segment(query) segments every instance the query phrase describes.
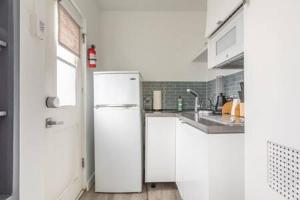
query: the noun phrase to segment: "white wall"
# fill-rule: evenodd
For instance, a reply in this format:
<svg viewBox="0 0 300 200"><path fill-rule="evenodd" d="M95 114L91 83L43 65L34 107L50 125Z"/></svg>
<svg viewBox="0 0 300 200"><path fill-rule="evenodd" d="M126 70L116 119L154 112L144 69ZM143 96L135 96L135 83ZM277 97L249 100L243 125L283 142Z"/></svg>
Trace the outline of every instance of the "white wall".
<svg viewBox="0 0 300 200"><path fill-rule="evenodd" d="M45 90L47 67L52 67L47 65L49 62L47 51L46 51L48 43L47 39L43 41L38 40L31 35L29 31L29 24L30 14L36 11L47 24L51 20L47 18L51 8L49 0L27 0L25 1L20 1L20 200L41 200L46 199L44 191L44 175L46 172L43 167L43 159L47 159L44 156L43 148L45 140L45 102L46 92ZM91 28L97 18L97 11L93 0L77 1L84 15L88 21L88 36L90 41L94 41L97 34L96 29ZM53 30L47 30L47 34L53 33ZM90 131L88 135L92 135Z"/></svg>
<svg viewBox="0 0 300 200"><path fill-rule="evenodd" d="M192 60L197 56L197 52L200 51L204 44L205 18L207 13L203 12L150 12L128 11L111 12L101 12L97 25L98 27L98 41L97 52L99 56L98 66L98 70L139 70L142 74L145 81L199 81L206 80L207 65L199 63L192 63Z"/></svg>
<svg viewBox="0 0 300 200"><path fill-rule="evenodd" d="M20 200L39 199L43 199L43 166L42 159L43 155L44 123L44 117L43 113L44 109L44 95L45 61L45 42L32 38L29 32L29 13L33 11L36 5L33 0L26 1L20 1L20 83ZM46 10L46 0L39 0L39 8L42 12Z"/></svg>
<svg viewBox="0 0 300 200"><path fill-rule="evenodd" d="M295 148L300 150L300 134L299 117L300 105L298 100L300 99L300 92L299 88L300 82L299 76L300 68L300 28L299 24L300 14L300 2L296 0L283 1L281 0L251 0L246 9L245 24L245 79L246 103L246 200L281 200L285 199L268 188L267 181L267 154L266 149L268 140Z"/></svg>

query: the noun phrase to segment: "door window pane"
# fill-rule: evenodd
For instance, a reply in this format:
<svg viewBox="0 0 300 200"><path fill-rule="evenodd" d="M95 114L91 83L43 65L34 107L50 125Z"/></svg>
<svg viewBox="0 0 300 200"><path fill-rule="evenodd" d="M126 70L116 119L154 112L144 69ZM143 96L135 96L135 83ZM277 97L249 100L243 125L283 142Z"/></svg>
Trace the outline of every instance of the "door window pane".
<svg viewBox="0 0 300 200"><path fill-rule="evenodd" d="M57 54L59 58L65 61L73 66L77 66L78 58L77 56L76 56L71 52L60 45L58 45L57 50Z"/></svg>
<svg viewBox="0 0 300 200"><path fill-rule="evenodd" d="M61 106L72 105L76 105L76 68L58 59L57 62L57 96L59 97L60 103Z"/></svg>
<svg viewBox="0 0 300 200"><path fill-rule="evenodd" d="M80 27L71 16L68 12L63 6L59 4L58 11L58 16L57 20L58 28L57 54L57 97L59 98L61 106L76 106L76 75L80 53Z"/></svg>

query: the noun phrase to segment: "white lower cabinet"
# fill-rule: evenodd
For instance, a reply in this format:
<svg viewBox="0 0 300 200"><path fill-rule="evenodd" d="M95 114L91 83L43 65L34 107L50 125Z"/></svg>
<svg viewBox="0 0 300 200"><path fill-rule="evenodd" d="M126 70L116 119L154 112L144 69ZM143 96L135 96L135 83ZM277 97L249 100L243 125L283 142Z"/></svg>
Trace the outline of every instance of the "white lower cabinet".
<svg viewBox="0 0 300 200"><path fill-rule="evenodd" d="M176 127L176 181L181 197L185 200L204 200L208 199L208 174L207 163L208 159L207 148L207 144L205 134L199 133L199 130L196 129L187 124L183 123L179 120L177 120Z"/></svg>
<svg viewBox="0 0 300 200"><path fill-rule="evenodd" d="M176 122L176 181L178 188L183 200L244 200L244 139L243 134L207 134L177 119Z"/></svg>
<svg viewBox="0 0 300 200"><path fill-rule="evenodd" d="M175 174L176 176L175 167L175 151L176 149L175 144L176 134L175 136L176 121L176 117L146 117L146 138L145 146L146 144L145 155L145 182L175 182Z"/></svg>

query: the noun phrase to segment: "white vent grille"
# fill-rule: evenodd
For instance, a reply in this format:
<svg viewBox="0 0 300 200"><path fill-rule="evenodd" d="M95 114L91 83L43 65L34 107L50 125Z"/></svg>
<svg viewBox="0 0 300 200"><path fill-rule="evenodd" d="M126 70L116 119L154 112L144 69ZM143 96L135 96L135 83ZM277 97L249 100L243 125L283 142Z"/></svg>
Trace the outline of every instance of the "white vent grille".
<svg viewBox="0 0 300 200"><path fill-rule="evenodd" d="M300 195L299 184L300 182L299 177L300 169L299 171L300 165L300 151L295 149L291 148L278 144L268 141L268 181L269 187L287 199L294 200L300 200Z"/></svg>

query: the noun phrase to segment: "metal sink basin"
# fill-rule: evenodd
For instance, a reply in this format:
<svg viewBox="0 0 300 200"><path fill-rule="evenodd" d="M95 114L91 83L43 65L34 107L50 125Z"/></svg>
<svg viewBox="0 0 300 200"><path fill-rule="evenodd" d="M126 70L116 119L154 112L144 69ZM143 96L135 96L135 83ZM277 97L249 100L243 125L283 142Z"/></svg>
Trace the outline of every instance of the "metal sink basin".
<svg viewBox="0 0 300 200"><path fill-rule="evenodd" d="M199 113L193 112L184 112L183 115L187 114L188 116L193 118L194 121L206 120L211 122L220 124L224 125L235 126L243 126L244 124L244 118L236 117L228 115L216 115L210 110L201 110L197 112Z"/></svg>
<svg viewBox="0 0 300 200"><path fill-rule="evenodd" d="M199 110L198 113L200 115L212 115L213 113L213 111L211 110Z"/></svg>
<svg viewBox="0 0 300 200"><path fill-rule="evenodd" d="M228 115L206 115L208 116L203 115L199 115L199 118L201 118L218 123L225 124L223 125L239 126L243 126L244 124L244 118L236 117Z"/></svg>
<svg viewBox="0 0 300 200"><path fill-rule="evenodd" d="M193 111L183 112L186 113L193 114L197 114L201 116L202 115L207 115L205 116L210 115L214 114L213 113L213 111L211 110L199 110L197 113Z"/></svg>

